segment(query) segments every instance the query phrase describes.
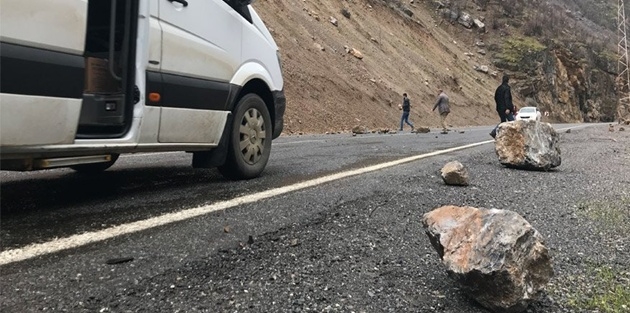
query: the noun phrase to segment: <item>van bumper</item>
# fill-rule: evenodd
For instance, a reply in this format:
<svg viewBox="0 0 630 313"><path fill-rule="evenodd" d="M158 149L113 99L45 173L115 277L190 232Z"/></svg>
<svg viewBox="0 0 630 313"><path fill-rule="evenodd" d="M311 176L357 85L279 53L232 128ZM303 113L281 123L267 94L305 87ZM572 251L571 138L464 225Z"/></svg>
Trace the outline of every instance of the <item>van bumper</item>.
<svg viewBox="0 0 630 313"><path fill-rule="evenodd" d="M275 111L275 115L274 120L275 122L273 126L273 134L272 139L279 137L282 132L284 124L284 119L283 119L286 108L286 98L283 90L278 91L274 91L272 92L274 104Z"/></svg>

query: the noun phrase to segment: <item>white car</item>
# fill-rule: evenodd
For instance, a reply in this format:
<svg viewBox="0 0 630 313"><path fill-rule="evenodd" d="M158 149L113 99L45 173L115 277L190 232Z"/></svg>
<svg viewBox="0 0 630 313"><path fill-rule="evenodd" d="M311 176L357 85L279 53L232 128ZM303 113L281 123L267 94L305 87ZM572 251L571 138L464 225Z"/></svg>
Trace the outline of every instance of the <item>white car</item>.
<svg viewBox="0 0 630 313"><path fill-rule="evenodd" d="M540 121L542 115L539 110L535 107L523 107L518 111L516 116L516 120L533 120Z"/></svg>

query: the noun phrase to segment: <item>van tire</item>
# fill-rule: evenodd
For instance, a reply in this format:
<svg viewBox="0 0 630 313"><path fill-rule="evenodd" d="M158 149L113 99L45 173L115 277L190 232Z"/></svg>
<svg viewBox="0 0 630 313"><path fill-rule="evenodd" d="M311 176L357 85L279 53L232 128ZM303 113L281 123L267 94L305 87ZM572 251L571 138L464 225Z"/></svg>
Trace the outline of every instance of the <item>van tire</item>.
<svg viewBox="0 0 630 313"><path fill-rule="evenodd" d="M228 139L227 156L225 164L217 168L223 176L228 179L234 180L254 178L260 176L266 165L270 155L272 136L272 126L270 114L262 98L255 94L247 94L240 99L235 109L231 127L228 128L231 132Z"/></svg>
<svg viewBox="0 0 630 313"><path fill-rule="evenodd" d="M116 162L119 157L119 154L111 154L111 158L110 161L106 162L87 164L83 164L71 166L69 167L79 173L91 174L98 173L106 170L112 166Z"/></svg>

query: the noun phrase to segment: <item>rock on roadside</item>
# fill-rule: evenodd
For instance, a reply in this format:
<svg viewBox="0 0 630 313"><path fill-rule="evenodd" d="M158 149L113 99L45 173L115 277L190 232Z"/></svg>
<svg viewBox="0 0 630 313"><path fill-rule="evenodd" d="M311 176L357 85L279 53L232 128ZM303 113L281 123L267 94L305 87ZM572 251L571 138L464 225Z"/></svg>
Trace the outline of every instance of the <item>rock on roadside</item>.
<svg viewBox="0 0 630 313"><path fill-rule="evenodd" d="M463 164L458 161L451 161L444 165L441 171L441 176L443 180L446 185L465 186L469 186L469 177L467 168Z"/></svg>
<svg viewBox="0 0 630 313"><path fill-rule="evenodd" d="M424 127L420 126L416 128L411 132L416 133L429 133L430 131L431 130L427 127Z"/></svg>
<svg viewBox="0 0 630 313"><path fill-rule="evenodd" d="M448 275L456 281L468 295L485 307L495 312L523 312L538 296L553 275L553 270L550 257L541 235L523 218L515 212L495 209L490 210L468 207L444 206L425 214L423 218L423 225L430 240L446 267Z"/></svg>

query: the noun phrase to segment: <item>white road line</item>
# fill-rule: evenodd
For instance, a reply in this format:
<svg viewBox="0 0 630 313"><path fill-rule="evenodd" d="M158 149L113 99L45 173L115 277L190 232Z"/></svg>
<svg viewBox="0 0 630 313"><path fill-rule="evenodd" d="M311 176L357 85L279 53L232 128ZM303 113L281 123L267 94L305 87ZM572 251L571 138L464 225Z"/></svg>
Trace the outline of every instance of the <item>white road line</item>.
<svg viewBox="0 0 630 313"><path fill-rule="evenodd" d="M357 175L368 173L434 156L470 148L493 142L495 140L490 140L405 158L398 160L330 175L310 180L287 186L281 187L204 206L166 214L148 219L120 225L97 231L80 234L47 242L28 245L22 248L3 251L0 255L0 265L21 261L44 255L78 247L124 235L145 230L172 223L185 220L245 204L251 203L276 196Z"/></svg>
<svg viewBox="0 0 630 313"><path fill-rule="evenodd" d="M283 142L273 143L272 141L272 146L277 145L297 144L300 143L318 142L324 142L325 140L326 139L323 139L319 140L309 140L293 141Z"/></svg>
<svg viewBox="0 0 630 313"><path fill-rule="evenodd" d="M160 226L201 216L214 212L265 199L349 177L376 171L426 158L471 148L494 142L494 139L414 156L371 166L330 175L286 186L264 191L254 194L199 207L166 214L148 219L120 225L98 231L79 234L42 243L32 244L21 248L4 251L0 253L0 266L36 257L82 246L128 234L145 230ZM583 127L568 127L573 129ZM565 128L557 131L569 129Z"/></svg>

